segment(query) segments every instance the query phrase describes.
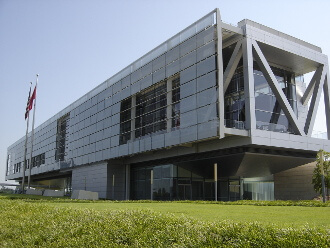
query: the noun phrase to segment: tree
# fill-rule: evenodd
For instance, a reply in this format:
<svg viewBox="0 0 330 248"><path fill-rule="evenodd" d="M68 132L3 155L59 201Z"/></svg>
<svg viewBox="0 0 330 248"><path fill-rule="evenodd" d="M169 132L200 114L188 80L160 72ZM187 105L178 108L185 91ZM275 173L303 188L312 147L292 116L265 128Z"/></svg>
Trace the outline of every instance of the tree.
<svg viewBox="0 0 330 248"><path fill-rule="evenodd" d="M322 150L321 150L317 153L316 162L316 166L313 173L312 183L314 186L314 190L319 193L322 194L322 165L323 167L324 175L324 179L326 195L329 197L330 183L330 153ZM321 160L321 155L323 152L323 159L322 158ZM322 161L322 159L323 160L323 164Z"/></svg>

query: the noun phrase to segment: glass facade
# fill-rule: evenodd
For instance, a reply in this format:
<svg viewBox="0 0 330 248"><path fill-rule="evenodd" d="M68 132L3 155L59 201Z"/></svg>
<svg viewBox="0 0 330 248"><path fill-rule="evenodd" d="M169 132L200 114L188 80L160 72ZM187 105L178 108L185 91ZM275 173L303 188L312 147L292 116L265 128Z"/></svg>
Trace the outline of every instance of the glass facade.
<svg viewBox="0 0 330 248"><path fill-rule="evenodd" d="M158 200L215 200L215 186L213 165L206 165L202 162L190 162L158 165L152 166L132 166L130 173L131 177L130 186L130 199L135 200L147 199ZM227 177L218 177L217 183L217 197L218 201L234 201L243 199L246 200L274 200L274 181L273 176L253 178L246 178L229 176ZM218 176L220 175L218 170Z"/></svg>
<svg viewBox="0 0 330 248"><path fill-rule="evenodd" d="M225 126L227 127L241 129L245 129L245 107L244 84L244 77L243 73L242 58L241 60L225 93Z"/></svg>
<svg viewBox="0 0 330 248"><path fill-rule="evenodd" d="M180 78L176 78L172 80L172 104L171 108L172 110L172 114L171 119L172 117L171 126L173 128L171 129L180 127Z"/></svg>
<svg viewBox="0 0 330 248"><path fill-rule="evenodd" d="M216 53L216 33L215 12L212 12L128 66L73 103L37 128L35 132L33 157L45 153L45 164L49 171L61 169L64 165L72 167L89 164L115 158L190 142L217 136L217 122L216 110L217 100ZM8 178L18 178L11 175L15 164L23 162L24 138L9 147L8 153L12 155L8 167ZM32 173L44 173L44 169L35 167Z"/></svg>
<svg viewBox="0 0 330 248"><path fill-rule="evenodd" d="M245 179L243 180L244 184L244 188L243 199L246 200L274 200L274 183L273 176L269 176L271 177L259 178L251 178Z"/></svg>
<svg viewBox="0 0 330 248"><path fill-rule="evenodd" d="M271 131L278 132L290 133L294 133L292 128L288 120L280 106L266 79L256 63L254 63L254 78L255 90L256 126L258 129ZM296 90L295 79L294 74L284 70L272 67L271 68L278 82L289 102L295 114L297 115L297 107Z"/></svg>
<svg viewBox="0 0 330 248"><path fill-rule="evenodd" d="M168 127L171 128L180 128L180 79L179 75L176 75L167 80L162 81L126 99L121 102L120 117L120 139L119 144L126 144L129 140L139 138L151 134L166 132ZM168 119L168 113L172 113L171 114Z"/></svg>
<svg viewBox="0 0 330 248"><path fill-rule="evenodd" d="M32 168L34 167L38 167L44 164L45 164L45 153L41 153L43 154L40 154L36 156L32 157L32 164L31 162ZM27 160L27 162L27 166L29 163ZM28 166L26 167L29 168Z"/></svg>
<svg viewBox="0 0 330 248"><path fill-rule="evenodd" d="M159 131L166 130L166 119L167 97L167 84L165 80L151 87L144 91L137 94L136 97L135 125L135 138L141 137L151 133L154 133Z"/></svg>
<svg viewBox="0 0 330 248"><path fill-rule="evenodd" d="M57 161L64 161L67 156L66 149L68 138L68 129L70 124L69 123L69 114L68 114L58 119L57 124L56 146L55 159Z"/></svg>
<svg viewBox="0 0 330 248"><path fill-rule="evenodd" d="M177 163L173 164L169 164L150 166L132 166L130 171L131 179L130 183L131 187L131 194L130 199L135 200L143 199L164 200L215 200L215 186L213 165L202 165L195 163ZM241 199L241 180L237 177L222 177L218 179L217 188L218 200L227 201L237 200Z"/></svg>
<svg viewBox="0 0 330 248"><path fill-rule="evenodd" d="M224 116L225 122L225 126L231 128L241 129L245 129L245 105L244 86L243 63L243 59L240 59L237 67L230 82L224 96L225 118ZM234 50L236 43L227 47L222 50L223 56L223 65L224 71L227 67L230 59Z"/></svg>
<svg viewBox="0 0 330 248"><path fill-rule="evenodd" d="M132 104L132 100L133 99L129 98L124 100L121 102L120 122L120 137L119 144L126 144L128 140L132 139L131 138L131 115L132 109L131 111Z"/></svg>
<svg viewBox="0 0 330 248"><path fill-rule="evenodd" d="M253 65L254 69L253 74L254 75L256 127L257 129L287 133L294 133L292 128L288 120L280 106L265 77L259 68L258 64L255 61ZM228 127L241 129L245 129L245 107L244 84L243 63L243 59L241 59L237 67L230 83L225 93L225 126ZM286 71L282 69L271 67L272 70L278 82L289 102L295 114L298 115L296 94L295 75L291 72ZM233 47L232 45L231 47L224 49L224 66L228 63Z"/></svg>

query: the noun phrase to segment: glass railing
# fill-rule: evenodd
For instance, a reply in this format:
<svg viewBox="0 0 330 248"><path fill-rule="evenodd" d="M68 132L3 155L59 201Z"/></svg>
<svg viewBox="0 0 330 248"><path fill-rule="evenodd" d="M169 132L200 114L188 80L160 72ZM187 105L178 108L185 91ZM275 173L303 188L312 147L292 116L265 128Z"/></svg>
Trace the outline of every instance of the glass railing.
<svg viewBox="0 0 330 248"><path fill-rule="evenodd" d="M327 134L327 132L315 131L312 132L312 137L315 138L324 139L328 139Z"/></svg>
<svg viewBox="0 0 330 248"><path fill-rule="evenodd" d="M59 168L59 169L63 169L70 168L73 166L73 161L71 158L70 160L64 161L60 161L58 162Z"/></svg>
<svg viewBox="0 0 330 248"><path fill-rule="evenodd" d="M225 119L225 127L230 128L241 129L245 129L245 122L243 121L239 121L227 119Z"/></svg>
<svg viewBox="0 0 330 248"><path fill-rule="evenodd" d="M262 130L277 132L284 133L291 133L287 126L279 124L270 123L266 122L258 121L256 123L256 128Z"/></svg>

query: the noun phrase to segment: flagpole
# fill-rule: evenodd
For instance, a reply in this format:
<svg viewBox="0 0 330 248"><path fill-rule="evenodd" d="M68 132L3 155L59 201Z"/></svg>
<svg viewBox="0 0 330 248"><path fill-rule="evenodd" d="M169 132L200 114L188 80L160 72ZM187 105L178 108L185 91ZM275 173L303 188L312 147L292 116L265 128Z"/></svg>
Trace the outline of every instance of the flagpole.
<svg viewBox="0 0 330 248"><path fill-rule="evenodd" d="M22 184L22 193L24 193L24 189L25 185L24 186L25 182L24 184L25 178L25 173L27 161L26 159L27 153L27 144L28 136L29 120L29 114L30 113L26 112L27 116L25 116L27 119L27 125L25 138L24 155L23 169ZM29 103L30 97L32 82L30 82L30 89L28 101Z"/></svg>
<svg viewBox="0 0 330 248"><path fill-rule="evenodd" d="M28 181L28 188L30 189L31 176L32 162L33 145L34 139L34 127L35 119L36 103L36 98L35 96L34 103L33 117L32 124L32 128L31 141L31 145L30 162L29 170ZM37 90L38 80L38 78L39 74L36 74L36 81L35 90Z"/></svg>

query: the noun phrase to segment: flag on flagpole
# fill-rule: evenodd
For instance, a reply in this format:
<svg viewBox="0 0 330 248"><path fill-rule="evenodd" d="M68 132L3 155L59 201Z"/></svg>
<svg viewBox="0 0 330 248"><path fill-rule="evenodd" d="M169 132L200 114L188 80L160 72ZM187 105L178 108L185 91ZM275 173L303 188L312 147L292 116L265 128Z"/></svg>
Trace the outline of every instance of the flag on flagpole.
<svg viewBox="0 0 330 248"><path fill-rule="evenodd" d="M31 83L29 93L27 103L25 115L25 119L27 119L29 112L29 106L31 93L32 81Z"/></svg>
<svg viewBox="0 0 330 248"><path fill-rule="evenodd" d="M36 85L34 89L34 90L31 97L30 96L28 107L29 112L33 107L33 103L36 98Z"/></svg>
<svg viewBox="0 0 330 248"><path fill-rule="evenodd" d="M39 74L37 74L36 77L36 83L34 89L34 90L31 97L29 101L29 108L31 111L33 103L34 105L33 115L32 124L31 143L30 161L32 161L33 148L34 138L34 125L35 121L36 103L36 91L38 83L38 78ZM28 184L28 188L30 188L31 178L31 171L32 165L29 166Z"/></svg>

